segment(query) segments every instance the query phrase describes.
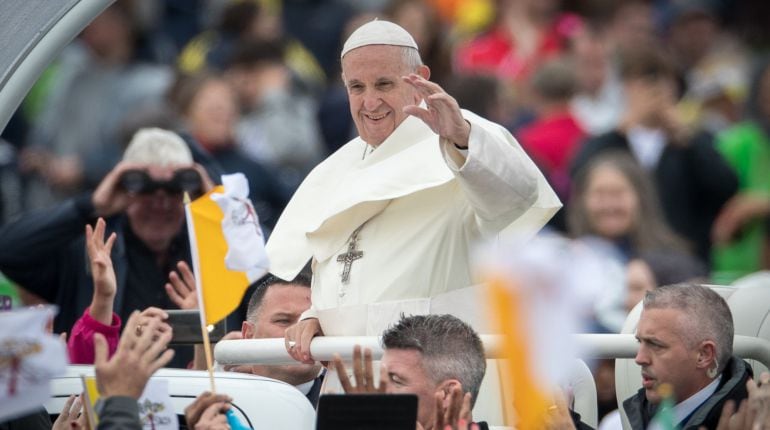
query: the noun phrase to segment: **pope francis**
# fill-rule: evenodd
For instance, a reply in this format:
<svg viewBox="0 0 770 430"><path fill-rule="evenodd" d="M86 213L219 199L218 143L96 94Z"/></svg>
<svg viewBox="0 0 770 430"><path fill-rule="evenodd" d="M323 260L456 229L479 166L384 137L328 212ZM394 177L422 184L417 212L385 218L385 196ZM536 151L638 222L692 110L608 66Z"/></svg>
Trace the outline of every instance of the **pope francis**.
<svg viewBox="0 0 770 430"><path fill-rule="evenodd" d="M402 313L413 314L452 310L449 304L463 301L461 292L471 286L470 253L474 240L495 235L506 229L535 232L560 208L560 203L533 163L506 129L463 109L438 85L429 81L430 71L421 61L415 41L402 27L386 21L376 20L360 26L345 43L341 54L342 78L348 93L351 113L359 135L317 166L299 187L278 222L266 246L273 275L292 280L310 260L313 272L312 305L300 322L286 331L286 348L296 360L311 362L309 347L312 337L320 335L377 335Z"/></svg>

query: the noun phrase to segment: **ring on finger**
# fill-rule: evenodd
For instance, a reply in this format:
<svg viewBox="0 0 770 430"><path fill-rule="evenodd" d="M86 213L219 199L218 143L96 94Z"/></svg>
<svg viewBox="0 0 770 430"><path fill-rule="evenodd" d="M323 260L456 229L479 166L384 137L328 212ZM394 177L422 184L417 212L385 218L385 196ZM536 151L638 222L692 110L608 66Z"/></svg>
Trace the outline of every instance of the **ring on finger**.
<svg viewBox="0 0 770 430"><path fill-rule="evenodd" d="M296 347L296 342L294 341L288 341L289 348L292 349Z"/></svg>
<svg viewBox="0 0 770 430"><path fill-rule="evenodd" d="M143 324L138 324L135 329L135 332L136 336L141 336L143 332L144 326Z"/></svg>

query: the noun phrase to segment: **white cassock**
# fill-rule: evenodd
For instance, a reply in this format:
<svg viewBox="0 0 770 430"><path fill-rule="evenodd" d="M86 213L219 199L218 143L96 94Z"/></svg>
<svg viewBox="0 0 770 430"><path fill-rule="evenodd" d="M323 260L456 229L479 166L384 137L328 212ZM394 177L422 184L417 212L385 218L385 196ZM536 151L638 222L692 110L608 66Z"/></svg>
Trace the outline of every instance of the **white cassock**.
<svg viewBox="0 0 770 430"><path fill-rule="evenodd" d="M506 129L463 109L463 116L471 125L469 149L461 152L450 143L444 142L421 120L410 116L372 153L361 137L352 140L316 167L299 187L280 218L266 246L273 274L287 280L293 279L312 257L312 306L302 317L318 317L325 335L380 335L388 325L398 320L400 314L452 313L469 321L472 279L471 260L472 245L479 239L492 237L504 230L513 229L520 233L535 234L562 205L534 164ZM342 282L348 267L347 282Z"/></svg>

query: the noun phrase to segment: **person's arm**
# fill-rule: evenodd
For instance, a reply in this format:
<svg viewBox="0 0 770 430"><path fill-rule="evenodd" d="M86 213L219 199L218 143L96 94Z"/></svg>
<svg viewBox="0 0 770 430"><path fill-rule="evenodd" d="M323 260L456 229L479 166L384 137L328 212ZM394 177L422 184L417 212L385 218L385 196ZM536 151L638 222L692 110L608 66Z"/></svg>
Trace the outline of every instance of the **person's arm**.
<svg viewBox="0 0 770 430"><path fill-rule="evenodd" d="M51 209L41 210L24 215L17 220L0 228L0 243L7 245L0 247L0 270L17 284L49 302L55 302L57 293L58 279L61 270L60 265L68 262L56 257L66 251L67 246L81 234L83 226L99 216L107 217L123 212L129 203L130 198L127 192L120 187L120 179L125 171L137 166L121 162L109 173L92 194L86 194L69 200Z"/></svg>
<svg viewBox="0 0 770 430"><path fill-rule="evenodd" d="M0 269L5 275L23 288L39 296L49 302L55 302L57 292L58 276L62 262L59 256L67 246L81 234L83 226L91 220L92 205L90 203L90 195L85 195L66 201L52 208L30 212L0 228L0 243L6 244L0 248Z"/></svg>
<svg viewBox="0 0 770 430"><path fill-rule="evenodd" d="M121 324L120 319L113 311L113 303L117 288L117 282L110 254L116 238L115 232L111 234L107 240L104 239L106 225L103 219L99 218L94 229L86 224L86 248L89 259L94 287L93 297L90 305L83 315L73 326L68 343L68 350L72 364L93 364L93 337L94 333L101 333L107 340L110 356L117 347Z"/></svg>
<svg viewBox="0 0 770 430"><path fill-rule="evenodd" d="M544 224L561 205L557 198L532 161L509 133L502 127L470 113L463 114L456 101L438 85L416 74L412 74L403 78L406 83L413 86L422 97L426 107L412 105L404 108L404 112L420 119L438 135L443 154L449 168L454 172L475 216L476 223L481 234L494 234L511 224L534 206L543 211L527 222Z"/></svg>
<svg viewBox="0 0 770 430"><path fill-rule="evenodd" d="M101 334L106 340L108 348L108 355L112 356L116 351L119 339L121 326L121 321L118 315L113 313L111 323L106 325L93 318L90 313L90 308L87 308L81 318L77 320L70 333L67 344L68 353L71 364L94 364L94 335L97 333Z"/></svg>
<svg viewBox="0 0 770 430"><path fill-rule="evenodd" d="M103 399L97 406L96 412L99 417L99 422L96 428L98 430L139 430L144 429L139 418L139 411L137 399L129 396L112 396Z"/></svg>

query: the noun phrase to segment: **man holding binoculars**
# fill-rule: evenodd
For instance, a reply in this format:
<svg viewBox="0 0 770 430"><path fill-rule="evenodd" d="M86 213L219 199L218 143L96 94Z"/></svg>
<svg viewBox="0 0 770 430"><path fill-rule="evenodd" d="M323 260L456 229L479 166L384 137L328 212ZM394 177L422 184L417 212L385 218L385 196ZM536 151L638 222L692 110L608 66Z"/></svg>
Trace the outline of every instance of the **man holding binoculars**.
<svg viewBox="0 0 770 430"><path fill-rule="evenodd" d="M86 257L83 232L85 224L93 224L99 216L107 221L107 235L116 232L118 237L111 252L117 280L117 293L114 300L114 311L125 322L132 311L149 307L175 308L163 289L169 274L180 260L190 263L190 251L186 233L183 194L187 191L193 199L214 186L204 168L194 162L189 147L176 133L159 129L142 129L136 133L124 153L123 158L102 181L94 192L74 198L42 211L27 213L21 218L2 227L0 233L0 270L20 287L61 308L53 326L56 333L68 331L89 305L94 291ZM185 354L177 354L172 365L185 366Z"/></svg>

